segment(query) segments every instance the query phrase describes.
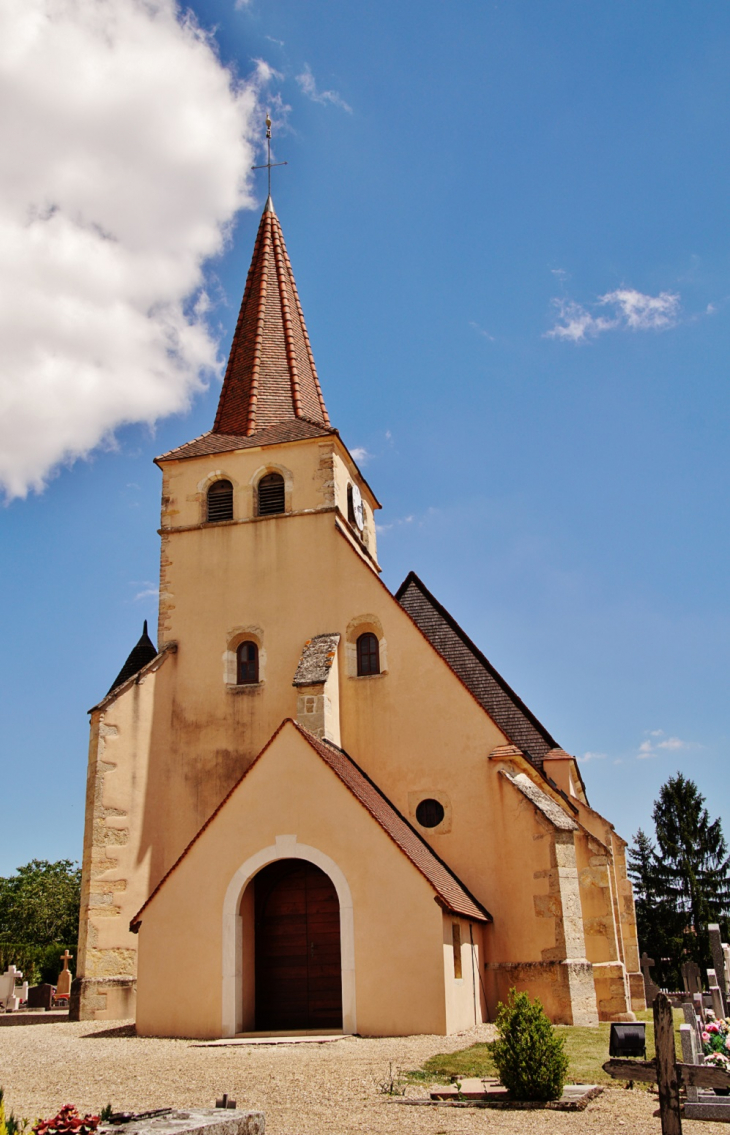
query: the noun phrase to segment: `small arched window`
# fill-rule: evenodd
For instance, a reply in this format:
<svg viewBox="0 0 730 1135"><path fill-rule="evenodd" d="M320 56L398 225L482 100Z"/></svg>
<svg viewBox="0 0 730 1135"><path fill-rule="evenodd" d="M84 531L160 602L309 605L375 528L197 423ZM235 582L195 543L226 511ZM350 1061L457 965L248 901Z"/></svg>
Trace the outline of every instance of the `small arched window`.
<svg viewBox="0 0 730 1135"><path fill-rule="evenodd" d="M355 514L353 496L353 487L351 483L348 483L347 488L347 518L349 523L353 526L355 526Z"/></svg>
<svg viewBox="0 0 730 1135"><path fill-rule="evenodd" d="M285 512L285 487L283 477L278 473L272 473L263 477L258 483L258 515L262 516Z"/></svg>
<svg viewBox="0 0 730 1135"><path fill-rule="evenodd" d="M210 486L207 496L207 522L213 522L233 519L233 486L229 480L217 480Z"/></svg>
<svg viewBox="0 0 730 1135"><path fill-rule="evenodd" d="M252 641L245 641L237 647L237 685L259 683L259 658L257 645Z"/></svg>
<svg viewBox="0 0 730 1135"><path fill-rule="evenodd" d="M357 640L357 676L380 674L379 642L375 634L368 632L359 636Z"/></svg>

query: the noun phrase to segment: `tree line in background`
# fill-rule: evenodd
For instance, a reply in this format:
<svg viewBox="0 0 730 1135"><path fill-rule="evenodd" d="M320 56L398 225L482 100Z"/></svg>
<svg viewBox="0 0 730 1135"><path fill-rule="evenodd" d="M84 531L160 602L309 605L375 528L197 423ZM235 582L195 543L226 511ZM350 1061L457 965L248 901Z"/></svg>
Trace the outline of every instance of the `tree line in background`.
<svg viewBox="0 0 730 1135"><path fill-rule="evenodd" d="M81 881L81 871L71 860L61 860L52 863L44 860L33 860L24 866L18 868L14 876L0 877L0 973L10 964L16 965L31 984L44 980L54 985L61 968L60 956L67 947L75 957L77 948Z"/></svg>
<svg viewBox="0 0 730 1135"><path fill-rule="evenodd" d="M671 990L682 990L681 966L690 959L699 965L704 979L706 969L713 966L707 929L708 923L719 923L723 939L727 942L730 916L730 859L720 820L711 821L704 798L693 781L678 773L662 786L652 814L655 830L655 840L640 829L630 850L628 872L633 884L640 949L654 959L653 976L659 986Z"/></svg>

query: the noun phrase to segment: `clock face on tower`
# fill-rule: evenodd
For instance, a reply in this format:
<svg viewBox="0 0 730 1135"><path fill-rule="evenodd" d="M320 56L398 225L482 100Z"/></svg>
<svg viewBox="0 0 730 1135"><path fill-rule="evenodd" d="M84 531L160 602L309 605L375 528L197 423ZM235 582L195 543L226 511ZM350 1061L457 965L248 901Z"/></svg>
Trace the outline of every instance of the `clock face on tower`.
<svg viewBox="0 0 730 1135"><path fill-rule="evenodd" d="M359 530L362 531L364 526L364 513L362 499L360 491L357 485L352 484L352 502L355 522Z"/></svg>

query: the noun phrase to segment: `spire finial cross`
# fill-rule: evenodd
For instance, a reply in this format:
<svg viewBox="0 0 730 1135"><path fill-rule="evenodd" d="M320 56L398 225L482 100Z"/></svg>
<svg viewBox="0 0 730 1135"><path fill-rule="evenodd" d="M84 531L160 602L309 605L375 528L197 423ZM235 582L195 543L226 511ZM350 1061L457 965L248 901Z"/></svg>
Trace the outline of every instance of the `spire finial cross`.
<svg viewBox="0 0 730 1135"><path fill-rule="evenodd" d="M274 163L271 162L271 129L272 123L269 115L267 112L266 119L267 163L251 167L253 171L266 168L268 172L268 197L271 198L271 169L278 166L288 165L286 161Z"/></svg>

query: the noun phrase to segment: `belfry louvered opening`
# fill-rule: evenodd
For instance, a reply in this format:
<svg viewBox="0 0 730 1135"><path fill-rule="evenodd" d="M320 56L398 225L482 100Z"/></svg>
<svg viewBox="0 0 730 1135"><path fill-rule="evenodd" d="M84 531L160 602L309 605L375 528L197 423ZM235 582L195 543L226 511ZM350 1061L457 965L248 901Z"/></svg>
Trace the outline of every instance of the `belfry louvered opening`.
<svg viewBox="0 0 730 1135"><path fill-rule="evenodd" d="M285 487L283 477L276 472L263 477L258 486L258 515L263 516L285 512Z"/></svg>
<svg viewBox="0 0 730 1135"><path fill-rule="evenodd" d="M233 519L233 486L229 480L218 480L211 485L207 495L207 522L213 522Z"/></svg>

